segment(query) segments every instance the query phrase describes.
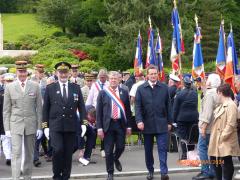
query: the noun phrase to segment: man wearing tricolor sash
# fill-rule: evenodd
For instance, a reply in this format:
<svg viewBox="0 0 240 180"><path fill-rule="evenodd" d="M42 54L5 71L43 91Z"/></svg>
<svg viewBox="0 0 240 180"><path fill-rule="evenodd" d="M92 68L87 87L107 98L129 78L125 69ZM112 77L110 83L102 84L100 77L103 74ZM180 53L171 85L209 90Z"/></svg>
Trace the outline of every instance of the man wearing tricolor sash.
<svg viewBox="0 0 240 180"><path fill-rule="evenodd" d="M124 150L125 146L125 136L131 134L130 122L131 114L130 108L129 95L127 91L119 87L119 73L115 71L111 71L109 74L109 83L110 83L109 87L104 89L100 91L97 100L97 112L96 110L97 118L96 116L97 122L98 136L103 140L104 138L104 148L106 156L106 167L108 174L107 180L112 180L114 171L114 163L117 170L122 172L122 166L119 159ZM115 150L113 153L113 148Z"/></svg>

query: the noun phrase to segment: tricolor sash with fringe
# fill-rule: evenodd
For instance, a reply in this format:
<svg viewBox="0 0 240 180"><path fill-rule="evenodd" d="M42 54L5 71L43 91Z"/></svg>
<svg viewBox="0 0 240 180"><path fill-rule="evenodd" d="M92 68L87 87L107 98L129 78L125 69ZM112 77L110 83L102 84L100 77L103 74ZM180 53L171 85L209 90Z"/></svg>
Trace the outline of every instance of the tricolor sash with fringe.
<svg viewBox="0 0 240 180"><path fill-rule="evenodd" d="M126 114L125 111L125 107L122 101L111 88L104 88L104 90L106 93L111 99L112 101L113 99L113 102L117 104L117 105L120 109L120 110L122 113L124 117L125 122L127 122Z"/></svg>
<svg viewBox="0 0 240 180"><path fill-rule="evenodd" d="M101 85L99 81L98 81L94 83L98 91L102 90L102 89Z"/></svg>

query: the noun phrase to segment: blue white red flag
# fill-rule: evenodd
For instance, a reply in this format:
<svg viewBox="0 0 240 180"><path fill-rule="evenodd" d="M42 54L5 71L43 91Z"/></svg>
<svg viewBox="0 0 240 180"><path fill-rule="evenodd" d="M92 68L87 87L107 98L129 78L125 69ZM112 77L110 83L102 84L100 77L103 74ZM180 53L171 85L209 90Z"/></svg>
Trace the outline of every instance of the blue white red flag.
<svg viewBox="0 0 240 180"><path fill-rule="evenodd" d="M203 80L205 77L204 67L203 54L202 56L201 40L202 36L201 35L200 27L196 26L196 31L194 35L194 39L193 56L193 60L192 75L194 79L199 77Z"/></svg>
<svg viewBox="0 0 240 180"><path fill-rule="evenodd" d="M216 60L216 72L220 75L221 79L225 79L224 78L226 67L226 53L225 38L224 25L224 21L222 20L220 27L219 35L219 39L218 50Z"/></svg>
<svg viewBox="0 0 240 180"><path fill-rule="evenodd" d="M154 64L158 67L159 73L159 80L163 82L165 79L163 64L162 55L162 47L161 38L159 34L159 32L158 32L156 44L155 48L156 54L156 64Z"/></svg>
<svg viewBox="0 0 240 180"><path fill-rule="evenodd" d="M184 44L181 31L181 26L178 11L176 7L174 7L172 13L172 23L173 27L172 42L171 52L170 59L172 63L172 68L174 72L179 72L180 65L179 64L179 60L180 54L184 53L185 49L184 48Z"/></svg>
<svg viewBox="0 0 240 180"><path fill-rule="evenodd" d="M147 51L146 64L145 66L146 68L151 64L155 65L156 63L156 59L154 45L154 32L152 28L150 16L149 18L149 22L150 26L148 32L148 46Z"/></svg>
<svg viewBox="0 0 240 180"><path fill-rule="evenodd" d="M233 34L232 27L228 36L227 43L227 55L226 64L225 79L224 77L225 82L229 84L234 92L237 92L235 91L234 80L234 75L238 75L239 74L238 65L238 61L235 47L234 42Z"/></svg>
<svg viewBox="0 0 240 180"><path fill-rule="evenodd" d="M143 67L142 60L142 40L141 35L139 30L139 32L137 42L136 52L135 56L134 65L134 69L135 75L136 75L142 72Z"/></svg>

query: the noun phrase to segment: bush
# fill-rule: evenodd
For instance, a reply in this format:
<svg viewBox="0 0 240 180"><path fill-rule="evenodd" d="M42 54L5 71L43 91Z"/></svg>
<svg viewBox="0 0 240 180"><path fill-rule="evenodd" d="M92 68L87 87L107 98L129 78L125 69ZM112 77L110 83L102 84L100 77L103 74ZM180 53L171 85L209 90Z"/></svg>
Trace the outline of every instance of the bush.
<svg viewBox="0 0 240 180"><path fill-rule="evenodd" d="M133 67L133 63L131 64L127 61L120 57L115 50L115 44L113 44L108 42L107 41L99 51L99 61L98 61L100 65L108 69L109 70L124 70L130 68L128 67Z"/></svg>
<svg viewBox="0 0 240 180"><path fill-rule="evenodd" d="M44 64L45 64L47 70L51 70L54 69L55 64L62 61L66 61L70 63L78 63L78 59L68 50L66 50L56 47L50 46L46 46L40 49L38 54L32 57L31 60L33 64L39 64L37 63Z"/></svg>
<svg viewBox="0 0 240 180"><path fill-rule="evenodd" d="M96 62L89 60L83 60L85 61L81 61L79 64L80 68L79 70L82 72L90 73L92 71L98 71L100 68L99 64Z"/></svg>
<svg viewBox="0 0 240 180"><path fill-rule="evenodd" d="M11 57L4 57L0 58L1 65L2 64L15 64L15 59Z"/></svg>

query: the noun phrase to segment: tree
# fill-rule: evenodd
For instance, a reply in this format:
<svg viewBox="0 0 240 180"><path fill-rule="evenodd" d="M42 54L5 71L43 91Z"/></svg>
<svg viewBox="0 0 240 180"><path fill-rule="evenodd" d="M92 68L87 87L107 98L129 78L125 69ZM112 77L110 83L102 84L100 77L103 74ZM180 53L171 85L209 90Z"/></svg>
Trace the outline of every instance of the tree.
<svg viewBox="0 0 240 180"><path fill-rule="evenodd" d="M238 18L236 16L240 9L234 0L224 1L226 0L205 0L204 2L200 0L197 0L196 6L193 10L199 17L199 25L202 29L202 46L203 52L204 62L215 61L217 53L219 34L219 27L221 22L221 18L224 18L225 22L225 27L226 39L229 32L229 27L230 21L233 22L235 28L240 26L240 22ZM235 42L237 42L236 37L239 37L238 33L235 37Z"/></svg>
<svg viewBox="0 0 240 180"><path fill-rule="evenodd" d="M0 3L0 13L9 13L16 12L17 10L17 0L1 0Z"/></svg>
<svg viewBox="0 0 240 180"><path fill-rule="evenodd" d="M131 1L127 0L120 1L116 0L107 0L105 5L109 14L108 23L102 23L101 26L106 34L108 38L115 46L112 47L117 55L121 57L122 61L127 61L130 66L132 66L135 53L136 40L138 32L140 29L143 41L142 45L143 49L143 59L144 61L146 56L147 42L147 31L149 26L148 21L148 17L151 16L153 27L154 29L159 28L163 43L164 48L163 53L163 61L169 63L170 63L170 54L172 34L171 16L171 12L173 8L173 3L168 0L138 0L140 1L134 0ZM192 41L193 30L192 25L194 22L189 22L189 18L182 12L188 12L188 9L193 9L193 2L185 3L181 1L179 8L180 17L182 21L182 26L184 39L187 46L189 46Z"/></svg>
<svg viewBox="0 0 240 180"><path fill-rule="evenodd" d="M70 20L69 25L69 30L75 34L76 36L80 33L86 33L86 35L90 37L98 36L102 36L105 34L102 30L99 25L99 22L105 22L107 19L107 15L103 0L86 0L81 3L81 8L78 8L74 10L72 16L68 19Z"/></svg>
<svg viewBox="0 0 240 180"><path fill-rule="evenodd" d="M39 18L41 22L56 26L61 28L64 33L65 33L69 22L69 17L71 17L74 8L78 5L77 0L42 0L39 4L37 11L38 11Z"/></svg>

